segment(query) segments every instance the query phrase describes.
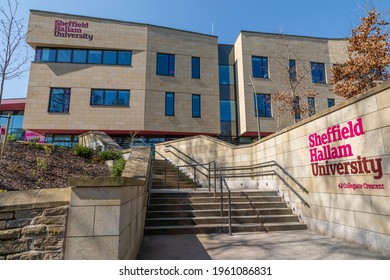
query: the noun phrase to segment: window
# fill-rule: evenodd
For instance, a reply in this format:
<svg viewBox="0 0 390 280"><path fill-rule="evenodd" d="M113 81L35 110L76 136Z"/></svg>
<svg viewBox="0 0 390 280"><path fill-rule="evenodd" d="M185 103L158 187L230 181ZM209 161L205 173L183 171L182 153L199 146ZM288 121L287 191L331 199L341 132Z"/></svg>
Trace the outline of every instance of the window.
<svg viewBox="0 0 390 280"><path fill-rule="evenodd" d="M198 57L192 57L192 78L195 79L200 79L200 58Z"/></svg>
<svg viewBox="0 0 390 280"><path fill-rule="evenodd" d="M295 81L297 80L296 71L296 61L294 60L289 60L289 73L290 79L291 81Z"/></svg>
<svg viewBox="0 0 390 280"><path fill-rule="evenodd" d="M309 111L308 112L309 116L311 116L315 114L316 114L315 102L315 98L313 97L308 97L308 101L309 109L308 107Z"/></svg>
<svg viewBox="0 0 390 280"><path fill-rule="evenodd" d="M300 99L299 96L295 96L293 102L293 109L295 114L295 118L296 120L301 119L300 107L299 103Z"/></svg>
<svg viewBox="0 0 390 280"><path fill-rule="evenodd" d="M87 61L87 50L73 50L73 58L72 62L75 63L86 63Z"/></svg>
<svg viewBox="0 0 390 280"><path fill-rule="evenodd" d="M91 64L101 64L102 62L102 51L100 50L89 50L88 53L88 63Z"/></svg>
<svg viewBox="0 0 390 280"><path fill-rule="evenodd" d="M329 108L335 105L335 99L329 99L327 100L328 104L328 108Z"/></svg>
<svg viewBox="0 0 390 280"><path fill-rule="evenodd" d="M56 60L56 53L57 53L56 49L43 48L41 54L42 52L41 60L38 61L47 62L55 62Z"/></svg>
<svg viewBox="0 0 390 280"><path fill-rule="evenodd" d="M192 117L199 118L201 117L201 96L197 94L193 94L192 97Z"/></svg>
<svg viewBox="0 0 390 280"><path fill-rule="evenodd" d="M174 111L175 96L174 93L170 92L166 92L165 99L165 115L168 116L174 116L175 112L174 113L175 109Z"/></svg>
<svg viewBox="0 0 390 280"><path fill-rule="evenodd" d="M220 121L235 121L236 119L236 105L235 101L225 100L220 100Z"/></svg>
<svg viewBox="0 0 390 280"><path fill-rule="evenodd" d="M171 54L164 54L158 53L157 56L157 75L174 76L175 74L175 55Z"/></svg>
<svg viewBox="0 0 390 280"><path fill-rule="evenodd" d="M35 57L35 62L50 62L73 63L103 64L110 65L126 65L131 66L132 55L132 51L100 50L71 49L42 48L38 47L36 50Z"/></svg>
<svg viewBox="0 0 390 280"><path fill-rule="evenodd" d="M321 63L311 62L311 66L312 82L315 83L326 83L325 76L325 68L324 63Z"/></svg>
<svg viewBox="0 0 390 280"><path fill-rule="evenodd" d="M45 137L45 143L48 143L53 144L57 146L71 147L77 144L78 144L78 135L70 135L50 134L46 134Z"/></svg>
<svg viewBox="0 0 390 280"><path fill-rule="evenodd" d="M271 112L271 98L270 94L261 94L257 93L256 95L255 108L255 116L266 117L272 117ZM257 112L258 109L258 114Z"/></svg>
<svg viewBox="0 0 390 280"><path fill-rule="evenodd" d="M130 100L130 91L128 90L112 90L96 89L92 89L91 94L91 98L90 103L91 105L110 106L129 106Z"/></svg>
<svg viewBox="0 0 390 280"><path fill-rule="evenodd" d="M70 63L71 61L71 59L72 51L68 49L59 49L57 55L57 62Z"/></svg>
<svg viewBox="0 0 390 280"><path fill-rule="evenodd" d="M104 51L103 54L103 64L108 64L112 65L117 64L117 52L115 51Z"/></svg>
<svg viewBox="0 0 390 280"><path fill-rule="evenodd" d="M131 65L132 60L132 52L130 51L118 51L118 64L121 65Z"/></svg>
<svg viewBox="0 0 390 280"><path fill-rule="evenodd" d="M219 84L222 85L233 85L235 84L234 71L234 67L231 65L219 65Z"/></svg>
<svg viewBox="0 0 390 280"><path fill-rule="evenodd" d="M61 112L59 113L69 112L70 102L70 95L71 91L70 88L51 88L50 93L49 107L48 111L51 112Z"/></svg>
<svg viewBox="0 0 390 280"><path fill-rule="evenodd" d="M268 59L269 58L265 57L252 56L252 73L253 77L258 78L263 78L267 79L269 78L268 73Z"/></svg>

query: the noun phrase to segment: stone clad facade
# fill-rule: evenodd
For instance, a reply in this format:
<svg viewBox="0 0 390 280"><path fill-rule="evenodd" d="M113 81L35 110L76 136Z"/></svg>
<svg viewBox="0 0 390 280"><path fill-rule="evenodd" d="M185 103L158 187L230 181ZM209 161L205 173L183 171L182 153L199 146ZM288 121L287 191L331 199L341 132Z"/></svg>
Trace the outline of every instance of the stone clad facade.
<svg viewBox="0 0 390 280"><path fill-rule="evenodd" d="M146 141L155 143L183 137L203 134L238 142L250 141L257 136L257 122L255 114L254 92L248 76L252 75L257 93L266 95L285 90L289 82L289 74L285 70L291 60L295 61L298 76L305 70L304 83L315 92L313 104L315 111L319 112L340 101L330 90L329 79L331 66L345 59L346 39L331 39L242 31L233 45L218 45L218 38L214 36L152 25L32 10L30 16L27 42L37 53L31 68L23 128L47 138L47 142L55 142L63 136L73 136L69 141L77 142L77 136L91 130L99 130L122 140L135 133ZM266 136L295 122L288 114L279 117L274 103L266 104L262 104L269 109L269 114L259 116L261 135ZM320 83L312 81L313 74L310 67L313 62L321 64L324 78ZM268 77L256 77L256 61L259 57L264 60L264 70ZM123 64L118 60L124 52L131 55L130 61ZM126 94L124 104L119 104L119 94ZM80 62L80 52L85 52L87 57L84 61ZM62 105L62 109L52 108L53 103ZM115 55L114 62L110 61L110 55ZM306 99L300 100L301 104L308 103ZM58 97L58 91L62 92L62 96ZM59 103L58 98L64 98Z"/></svg>

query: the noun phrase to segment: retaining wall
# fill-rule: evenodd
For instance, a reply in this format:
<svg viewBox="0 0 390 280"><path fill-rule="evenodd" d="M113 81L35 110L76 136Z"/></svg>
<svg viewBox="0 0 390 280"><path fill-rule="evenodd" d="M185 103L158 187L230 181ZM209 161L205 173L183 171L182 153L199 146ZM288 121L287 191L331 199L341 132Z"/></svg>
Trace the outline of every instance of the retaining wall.
<svg viewBox="0 0 390 280"><path fill-rule="evenodd" d="M275 177L245 179L239 179L230 183L236 188L248 186L260 189L276 189L293 209L308 225L312 230L360 244L372 249L390 254L390 117L390 83L386 83L358 97L350 99L344 103L302 121L268 137L249 145L241 146L233 146L209 137L199 136L163 143L156 146L158 151L173 162L183 164L171 153L166 151L166 145L171 145L204 164L215 159L223 166L231 166L252 165L268 161L275 160L308 189L308 194L298 190L305 200L310 204L310 208L303 205L300 200Z"/></svg>

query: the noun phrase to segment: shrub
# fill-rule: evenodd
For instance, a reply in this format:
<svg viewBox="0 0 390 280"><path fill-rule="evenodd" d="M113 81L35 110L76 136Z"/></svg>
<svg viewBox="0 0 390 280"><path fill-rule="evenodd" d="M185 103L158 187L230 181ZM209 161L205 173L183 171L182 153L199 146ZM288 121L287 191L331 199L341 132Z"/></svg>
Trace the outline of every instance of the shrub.
<svg viewBox="0 0 390 280"><path fill-rule="evenodd" d="M98 157L101 160L105 160L103 161L110 160L116 160L121 158L121 153L119 151L113 150L106 150L108 151L104 151L99 154Z"/></svg>
<svg viewBox="0 0 390 280"><path fill-rule="evenodd" d="M124 170L126 162L127 161L123 158L119 158L115 163L112 168L111 175L114 176L122 176L122 174Z"/></svg>
<svg viewBox="0 0 390 280"><path fill-rule="evenodd" d="M7 139L8 142L13 142L17 141L17 135L15 134L8 134Z"/></svg>
<svg viewBox="0 0 390 280"><path fill-rule="evenodd" d="M91 148L84 146L79 145L75 145L73 148L73 153L78 156L88 159L91 159L94 154L94 150Z"/></svg>
<svg viewBox="0 0 390 280"><path fill-rule="evenodd" d="M44 149L42 144L39 143L40 139L37 137L35 137L30 139L26 142L28 142L28 146L32 148L39 149Z"/></svg>

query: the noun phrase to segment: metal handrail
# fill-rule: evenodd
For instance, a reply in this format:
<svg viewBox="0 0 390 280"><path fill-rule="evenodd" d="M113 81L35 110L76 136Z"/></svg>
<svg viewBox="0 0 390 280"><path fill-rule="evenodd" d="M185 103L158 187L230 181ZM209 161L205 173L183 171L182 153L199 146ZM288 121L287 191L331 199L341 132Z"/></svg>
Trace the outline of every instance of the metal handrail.
<svg viewBox="0 0 390 280"><path fill-rule="evenodd" d="M228 223L229 235L232 235L231 215L231 191L220 168L217 162L215 160L214 162L214 166L216 169L214 173L214 174L216 178L216 170L220 171L219 172L220 178L220 191L221 211L221 217L223 217L223 186L224 188L224 185L228 192Z"/></svg>

